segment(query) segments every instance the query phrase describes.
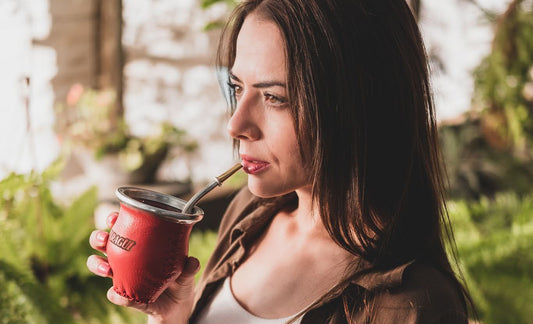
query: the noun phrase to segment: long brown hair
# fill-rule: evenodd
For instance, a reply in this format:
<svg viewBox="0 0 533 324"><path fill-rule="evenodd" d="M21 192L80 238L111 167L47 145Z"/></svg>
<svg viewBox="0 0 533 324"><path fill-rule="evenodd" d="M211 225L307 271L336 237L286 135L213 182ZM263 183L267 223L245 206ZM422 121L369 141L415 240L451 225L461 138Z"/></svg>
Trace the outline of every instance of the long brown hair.
<svg viewBox="0 0 533 324"><path fill-rule="evenodd" d="M346 250L370 262L377 269L391 268L414 259L434 266L454 281L466 297L466 293L455 277L445 250L445 241L452 238L445 205L445 179L439 150L435 111L430 88L427 59L418 26L407 4L401 0L246 0L238 6L225 29L219 50L218 65L231 68L235 59L237 36L246 17L253 12L275 23L281 31L285 44L289 103L298 137L302 156L312 169L313 198L318 202L321 218L332 239Z"/></svg>

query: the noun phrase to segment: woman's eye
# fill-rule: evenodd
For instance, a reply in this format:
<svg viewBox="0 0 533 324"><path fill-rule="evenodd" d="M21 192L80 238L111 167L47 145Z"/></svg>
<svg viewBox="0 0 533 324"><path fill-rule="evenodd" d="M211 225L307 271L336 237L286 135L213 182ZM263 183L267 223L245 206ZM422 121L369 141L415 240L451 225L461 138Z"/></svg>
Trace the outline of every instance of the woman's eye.
<svg viewBox="0 0 533 324"><path fill-rule="evenodd" d="M242 87L232 82L228 82L228 87L229 87L232 94L233 95L237 97L242 93Z"/></svg>
<svg viewBox="0 0 533 324"><path fill-rule="evenodd" d="M286 99L276 96L269 94L264 94L265 100L267 104L278 106L284 105L287 101Z"/></svg>

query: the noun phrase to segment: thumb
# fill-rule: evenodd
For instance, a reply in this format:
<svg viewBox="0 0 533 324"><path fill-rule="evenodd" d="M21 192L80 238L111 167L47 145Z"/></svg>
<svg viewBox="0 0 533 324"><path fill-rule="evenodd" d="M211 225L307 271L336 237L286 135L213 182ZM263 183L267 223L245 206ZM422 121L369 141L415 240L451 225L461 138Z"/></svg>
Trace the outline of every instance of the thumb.
<svg viewBox="0 0 533 324"><path fill-rule="evenodd" d="M181 286L190 285L188 284L192 283L191 280L194 281L194 277L199 270L200 268L200 263L198 259L194 257L188 257L185 264L181 274L176 280L176 283Z"/></svg>
<svg viewBox="0 0 533 324"><path fill-rule="evenodd" d="M200 262L197 258L193 257L188 257L188 258L184 266L184 268L181 276L180 277L184 275L194 277L199 270L200 268Z"/></svg>

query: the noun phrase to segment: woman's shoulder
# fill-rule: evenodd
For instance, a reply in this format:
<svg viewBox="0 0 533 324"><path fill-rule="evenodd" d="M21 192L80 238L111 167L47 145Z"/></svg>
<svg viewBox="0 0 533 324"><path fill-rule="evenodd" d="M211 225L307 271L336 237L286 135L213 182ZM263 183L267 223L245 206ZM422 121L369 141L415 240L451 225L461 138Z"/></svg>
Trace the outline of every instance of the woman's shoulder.
<svg viewBox="0 0 533 324"><path fill-rule="evenodd" d="M386 289L376 291L374 295L374 306L379 308L378 317L392 320L383 322L424 323L467 323L467 313L464 298L459 286L455 280L433 266L416 262L412 262L401 270L397 282Z"/></svg>

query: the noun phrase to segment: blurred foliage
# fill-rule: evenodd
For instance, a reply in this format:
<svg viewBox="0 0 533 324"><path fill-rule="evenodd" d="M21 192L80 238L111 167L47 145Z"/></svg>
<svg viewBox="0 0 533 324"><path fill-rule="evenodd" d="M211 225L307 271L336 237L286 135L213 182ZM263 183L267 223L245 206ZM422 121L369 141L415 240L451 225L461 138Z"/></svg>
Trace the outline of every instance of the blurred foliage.
<svg viewBox="0 0 533 324"><path fill-rule="evenodd" d="M205 10L206 10L215 5L219 5L221 4L226 6L227 7L227 11L229 12L241 1L239 0L202 0L200 4L200 7ZM225 25L226 21L223 19L219 19L221 20L217 20L209 21L204 27L204 31L209 31L221 28Z"/></svg>
<svg viewBox="0 0 533 324"><path fill-rule="evenodd" d="M60 206L54 200L50 191L50 183L62 169L62 161L57 161L42 173L12 174L0 182L0 268L0 285L2 289L0 296L0 322L51 323L49 322L72 323L82 320L86 322L112 323L114 318L128 319L128 314L123 310L110 304L104 297L110 284L109 280L102 280L89 272L86 267L86 258L93 252L88 243L88 238L94 227L93 214L98 195L93 187L79 197L69 206Z"/></svg>
<svg viewBox="0 0 533 324"><path fill-rule="evenodd" d="M526 195L533 192L533 160L525 161L506 151L494 149L485 136L481 128L481 119L469 116L463 123L448 125L440 125L439 134L444 161L446 166L449 183L448 192L451 199L478 199L482 196L493 197L497 192L512 191L520 195Z"/></svg>
<svg viewBox="0 0 533 324"><path fill-rule="evenodd" d="M215 231L197 231L193 230L190 237L189 246L189 255L196 257L200 262L201 266L204 267L212 253L216 244L218 235ZM195 279L198 280L203 272L203 268L201 268L199 272L196 274Z"/></svg>
<svg viewBox="0 0 533 324"><path fill-rule="evenodd" d="M201 3L201 8L206 9L216 4L223 3L227 4L229 7L233 7L237 5L239 1L240 0L202 0Z"/></svg>
<svg viewBox="0 0 533 324"><path fill-rule="evenodd" d="M226 188L230 188L236 190L238 190L246 185L247 185L248 178L248 174L247 174L243 171L239 171L233 175L224 182L224 187Z"/></svg>
<svg viewBox="0 0 533 324"><path fill-rule="evenodd" d="M449 178L449 193L452 198L478 199L482 196L491 197L501 191L512 191L520 195L528 195L533 192L533 156L531 151L533 143L533 69L533 1L521 0L512 0L503 15L488 17L494 24L495 32L491 51L475 71L475 87L472 112L466 116L464 120L454 125L441 125L440 130L441 144Z"/></svg>
<svg viewBox="0 0 533 324"><path fill-rule="evenodd" d="M533 157L531 149L533 142L533 23L533 1L512 0L503 15L495 19L495 35L490 53L475 71L475 88L472 112L459 123L452 125L441 125L439 131L441 144L449 178L449 191L451 199L448 203L450 217L458 250L459 261L482 323L531 323L533 315L533 235Z"/></svg>
<svg viewBox="0 0 533 324"><path fill-rule="evenodd" d="M122 116L117 115L116 98L115 92L111 90L102 90L86 89L80 84L74 84L71 88L64 103L59 103L56 107L56 131L65 142L75 147L83 147L94 152L96 160L102 159L105 155L113 154L117 155L121 166L125 171L134 172L139 175L145 175L140 182L153 182L158 167L166 159L181 154L194 152L197 148L197 142L188 138L185 130L178 128L167 122L161 123L155 133L144 137L133 135Z"/></svg>
<svg viewBox="0 0 533 324"><path fill-rule="evenodd" d="M482 322L487 324L494 323L530 323L533 318L533 255L533 201L533 195L528 195L521 198L515 193L497 193L493 199L482 197L476 201L455 200L448 203L448 207L458 249L459 259L470 291L474 300Z"/></svg>
<svg viewBox="0 0 533 324"><path fill-rule="evenodd" d="M523 160L532 160L533 121L530 117L533 113L533 2L525 0L512 0L505 13L496 20L494 39L492 45L492 50L475 72L476 85L475 89L474 104L481 112L482 129L491 146L497 149L510 151L517 157Z"/></svg>

